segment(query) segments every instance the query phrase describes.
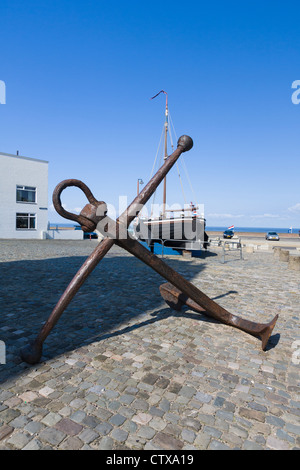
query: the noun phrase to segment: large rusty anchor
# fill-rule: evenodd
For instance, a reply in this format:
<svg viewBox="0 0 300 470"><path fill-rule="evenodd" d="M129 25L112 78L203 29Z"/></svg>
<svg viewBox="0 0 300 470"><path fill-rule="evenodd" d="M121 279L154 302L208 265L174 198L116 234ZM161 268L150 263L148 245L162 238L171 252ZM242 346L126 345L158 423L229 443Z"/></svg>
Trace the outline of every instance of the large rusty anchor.
<svg viewBox="0 0 300 470"><path fill-rule="evenodd" d="M193 145L192 139L185 135L179 138L176 150L166 159L164 164L116 221L111 220L106 214L106 204L102 201L97 201L89 189L82 181L73 179L65 180L58 184L53 193L53 204L58 213L68 219L78 222L86 233L92 231L97 227L106 236L97 246L78 271L64 292L47 320L35 340L21 351L21 357L26 363L34 364L40 361L42 354L43 343L78 290L92 271L115 243L141 260L168 281L160 286L160 293L170 307L179 310L183 305L187 305L195 311L200 312L228 325L232 326L262 339L262 349L264 350L277 320L278 314L270 323L262 324L246 320L232 314L212 300L195 286L174 270L159 258L130 236L127 230L129 226L183 152L190 150ZM70 186L78 186L85 194L89 202L83 209L79 215L73 214L65 210L62 206L60 196L63 190Z"/></svg>

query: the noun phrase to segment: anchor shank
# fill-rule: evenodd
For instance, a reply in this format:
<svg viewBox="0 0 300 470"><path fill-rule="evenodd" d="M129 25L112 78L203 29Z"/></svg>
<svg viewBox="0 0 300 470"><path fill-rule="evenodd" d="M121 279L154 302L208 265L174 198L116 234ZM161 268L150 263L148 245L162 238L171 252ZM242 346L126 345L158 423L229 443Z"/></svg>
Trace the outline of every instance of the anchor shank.
<svg viewBox="0 0 300 470"><path fill-rule="evenodd" d="M195 286L188 281L159 258L148 250L135 240L131 239L123 239L121 240L117 240L116 243L138 258L150 267L189 297L202 307L205 311L209 312L212 317L227 324L231 324L233 315L212 300Z"/></svg>
<svg viewBox="0 0 300 470"><path fill-rule="evenodd" d="M114 240L108 238L104 238L99 244L89 257L87 259L75 275L65 290L41 331L40 336L43 342L51 330L55 325L59 319L62 313L68 305L79 289L83 284L86 279L96 266L99 262L106 254L114 244Z"/></svg>
<svg viewBox="0 0 300 470"><path fill-rule="evenodd" d="M178 306L185 304L189 306L195 310L215 319L227 325L234 327L252 335L260 337L262 341L262 349L265 350L268 341L278 318L277 314L270 323L265 324L253 322L232 314L212 300L195 286L188 281L159 258L150 252L135 240L131 239L126 240L120 240L116 241L117 244L133 254L142 261L171 283L171 287L175 286L179 291L174 293L173 288L171 294L178 302ZM166 288L163 290L167 291L171 289ZM180 298L181 293L185 295Z"/></svg>

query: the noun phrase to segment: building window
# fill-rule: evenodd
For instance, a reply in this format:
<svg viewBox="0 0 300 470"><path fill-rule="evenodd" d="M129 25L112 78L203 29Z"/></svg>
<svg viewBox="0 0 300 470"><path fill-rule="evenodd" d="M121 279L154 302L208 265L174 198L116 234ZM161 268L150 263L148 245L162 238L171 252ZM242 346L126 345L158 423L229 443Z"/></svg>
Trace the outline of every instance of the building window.
<svg viewBox="0 0 300 470"><path fill-rule="evenodd" d="M34 187L17 185L16 190L16 201L19 202L32 203L36 203L36 188Z"/></svg>
<svg viewBox="0 0 300 470"><path fill-rule="evenodd" d="M28 213L17 213L16 216L16 229L36 229L36 214Z"/></svg>

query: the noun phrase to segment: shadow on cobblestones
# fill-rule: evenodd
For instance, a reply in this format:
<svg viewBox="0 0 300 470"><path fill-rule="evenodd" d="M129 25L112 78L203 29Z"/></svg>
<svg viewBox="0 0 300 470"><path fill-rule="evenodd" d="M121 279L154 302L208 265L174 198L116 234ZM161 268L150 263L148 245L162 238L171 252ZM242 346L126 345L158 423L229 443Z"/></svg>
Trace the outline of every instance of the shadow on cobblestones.
<svg viewBox="0 0 300 470"><path fill-rule="evenodd" d="M49 359L95 341L102 340L113 335L119 335L148 323L156 322L175 314L173 310L165 308L165 304L159 293L159 286L164 280L150 268L131 256L114 256L105 258L96 268L76 295L45 342L43 359ZM9 378L22 371L27 365L21 362L19 355L21 348L34 339L59 299L64 290L87 257L77 256L70 257L15 261L1 263L0 286L1 315L0 338L6 344L6 365L1 365L0 382ZM197 264L185 260L183 268L189 270L189 280L205 269L205 263ZM180 272L182 261L170 258L167 263ZM182 313L191 317L208 321L202 315ZM150 319L147 311L156 309L155 316Z"/></svg>
<svg viewBox="0 0 300 470"><path fill-rule="evenodd" d="M280 340L280 334L278 333L275 334L270 337L270 338L265 350L267 352L276 347Z"/></svg>
<svg viewBox="0 0 300 470"><path fill-rule="evenodd" d="M169 309L158 293L162 278L147 266L118 247L114 247L97 267L76 295L45 343L43 362L35 367L22 363L19 357L19 350L35 337L67 285L95 246L93 241L6 240L0 242L0 296L1 308L0 341L6 342L6 364L0 364L0 450L79 450L140 450L161 451L238 449L245 450L299 450L300 441L299 364L299 273L289 270L286 264L269 253L249 253L239 262L222 262L220 250L208 259L167 258L166 262L230 312L253 321L268 322L277 313L279 318L267 352L261 350L260 340L185 308L180 312Z"/></svg>

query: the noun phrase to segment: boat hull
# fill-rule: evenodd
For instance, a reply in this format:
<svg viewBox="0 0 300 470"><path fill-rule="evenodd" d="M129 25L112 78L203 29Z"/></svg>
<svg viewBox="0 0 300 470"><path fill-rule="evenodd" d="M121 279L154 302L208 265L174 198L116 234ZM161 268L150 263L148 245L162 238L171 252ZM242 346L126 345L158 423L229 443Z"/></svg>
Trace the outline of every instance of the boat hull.
<svg viewBox="0 0 300 470"><path fill-rule="evenodd" d="M169 247L188 250L200 250L202 245L207 249L207 236L205 232L205 219L197 217L181 217L183 218L150 219L140 219L134 228L135 237L140 240L147 242L148 246L152 245L154 243L159 243Z"/></svg>

